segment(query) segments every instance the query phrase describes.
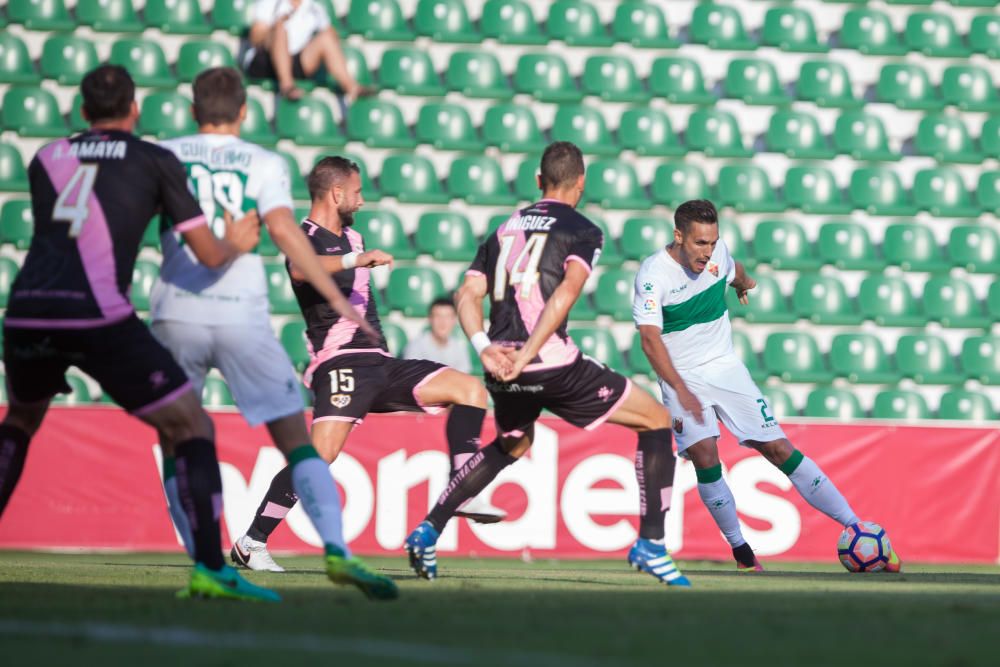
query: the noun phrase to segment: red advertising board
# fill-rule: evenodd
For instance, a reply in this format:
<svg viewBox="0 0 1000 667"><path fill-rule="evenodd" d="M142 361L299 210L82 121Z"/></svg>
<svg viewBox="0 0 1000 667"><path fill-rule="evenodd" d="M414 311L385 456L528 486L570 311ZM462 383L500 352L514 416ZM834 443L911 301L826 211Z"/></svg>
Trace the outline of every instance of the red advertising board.
<svg viewBox="0 0 1000 667"><path fill-rule="evenodd" d="M931 562L997 562L1000 557L1000 431L991 428L888 425L883 423L835 424L796 421L782 425L792 442L821 465L863 518L883 524L904 559ZM159 477L159 452L153 430L113 408L54 408L31 448L22 480L0 524L0 548L69 548L132 550L172 550L180 548L165 509ZM636 537L638 497L632 461L636 436L612 425L587 433L554 419L542 419L531 454L505 471L486 492L494 503L510 512L510 521L486 527L453 520L438 545L443 554L522 555L563 558L621 556ZM355 551L364 554L401 554L402 541L446 483L448 475L443 418L418 415L372 415L353 433L345 451L331 469L344 497L345 531ZM748 540L764 560L831 560L840 527L802 501L786 477L754 452L737 446L729 434L722 437L721 454ZM237 414L215 414L224 488L224 541L243 533L271 478L285 463L262 428L250 429ZM731 559L728 547L698 497L692 465L680 460L667 525L667 544L682 558ZM305 515L297 508L271 539L275 552L314 552L318 540Z"/></svg>

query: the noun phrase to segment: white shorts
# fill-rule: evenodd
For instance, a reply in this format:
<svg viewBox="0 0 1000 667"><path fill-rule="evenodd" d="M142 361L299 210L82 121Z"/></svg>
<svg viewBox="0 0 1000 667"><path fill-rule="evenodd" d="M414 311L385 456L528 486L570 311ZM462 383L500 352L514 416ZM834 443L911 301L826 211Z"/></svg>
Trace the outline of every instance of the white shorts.
<svg viewBox="0 0 1000 667"><path fill-rule="evenodd" d="M700 400L703 407L703 424L698 424L693 415L682 408L673 389L660 380L660 386L664 404L671 413L678 454L686 457L684 453L687 448L703 440L721 435L718 424L719 418L742 445L749 441L766 442L785 438L783 431L774 417L768 404L739 357L732 355L711 361L695 369L678 371L690 391Z"/></svg>
<svg viewBox="0 0 1000 667"><path fill-rule="evenodd" d="M251 426L269 422L303 411L300 383L288 356L266 322L258 325L234 325L212 326L175 321L157 321L152 324L152 333L171 353L188 376L200 396L209 370L215 366L223 375L238 409Z"/></svg>

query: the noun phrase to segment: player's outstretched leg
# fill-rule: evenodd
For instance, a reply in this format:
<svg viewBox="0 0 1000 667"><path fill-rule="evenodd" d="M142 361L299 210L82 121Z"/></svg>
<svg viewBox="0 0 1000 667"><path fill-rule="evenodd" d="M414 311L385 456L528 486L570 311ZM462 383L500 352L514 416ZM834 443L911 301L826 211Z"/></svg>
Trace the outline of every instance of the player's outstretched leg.
<svg viewBox="0 0 1000 667"><path fill-rule="evenodd" d="M235 565L253 570L284 573L285 569L275 562L267 548L267 541L269 537L299 500L295 492L292 477L292 466L288 465L275 475L246 533L235 541L230 552L230 558Z"/></svg>

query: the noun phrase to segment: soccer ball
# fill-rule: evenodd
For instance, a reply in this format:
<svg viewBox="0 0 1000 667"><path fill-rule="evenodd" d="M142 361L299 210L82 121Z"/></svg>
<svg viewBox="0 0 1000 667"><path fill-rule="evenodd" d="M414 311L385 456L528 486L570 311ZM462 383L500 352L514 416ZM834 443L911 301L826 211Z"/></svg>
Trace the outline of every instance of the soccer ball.
<svg viewBox="0 0 1000 667"><path fill-rule="evenodd" d="M839 560L849 572L877 572L882 570L887 566L891 551L890 541L885 529L875 522L863 521L846 527L840 536L837 546Z"/></svg>

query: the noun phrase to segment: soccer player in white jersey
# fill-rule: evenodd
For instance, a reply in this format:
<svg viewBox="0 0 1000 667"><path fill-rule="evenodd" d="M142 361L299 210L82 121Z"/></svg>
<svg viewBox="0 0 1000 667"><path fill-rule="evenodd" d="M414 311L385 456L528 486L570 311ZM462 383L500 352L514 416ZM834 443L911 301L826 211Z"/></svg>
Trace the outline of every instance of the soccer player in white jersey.
<svg viewBox="0 0 1000 667"><path fill-rule="evenodd" d="M798 492L812 506L846 527L860 520L841 493L815 462L794 448L775 419L768 404L732 346L732 333L724 297L727 286L733 287L741 303L748 304L748 292L757 285L719 237L717 210L707 199L684 202L675 212L674 242L643 261L635 281L633 316L640 334L643 350L658 375L663 401L671 413L678 454L692 461L697 475L699 495L732 548L740 571L759 571L763 569L742 534L732 492L723 478L717 447L719 418L743 446L752 447L787 475ZM899 557L893 552L888 570L899 571Z"/></svg>
<svg viewBox="0 0 1000 667"><path fill-rule="evenodd" d="M154 335L171 351L200 394L208 372L213 366L221 371L242 414L251 425L265 423L275 444L289 459L290 484L325 544L327 574L333 582L354 584L370 597L382 599L398 596L393 580L375 573L350 554L343 538L339 495L326 464L313 448L305 422L298 378L287 355L271 329L266 275L260 256L249 252L220 270L199 265L175 233L166 229L161 237L164 258L159 281L154 286L151 302ZM377 343L380 336L357 314L323 268L294 218L287 163L278 155L239 139L239 127L246 113L246 93L239 73L234 68L212 68L201 73L194 82L193 114L199 126L199 134L163 142L181 160L187 172L190 185L211 225L217 230L228 218L256 208L274 241L340 316L352 320ZM246 541L233 547L234 560L242 566L281 571L264 548L257 549ZM169 451L164 453L164 484L172 509L177 490ZM182 512L171 512L183 538L188 524Z"/></svg>

